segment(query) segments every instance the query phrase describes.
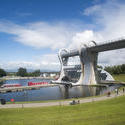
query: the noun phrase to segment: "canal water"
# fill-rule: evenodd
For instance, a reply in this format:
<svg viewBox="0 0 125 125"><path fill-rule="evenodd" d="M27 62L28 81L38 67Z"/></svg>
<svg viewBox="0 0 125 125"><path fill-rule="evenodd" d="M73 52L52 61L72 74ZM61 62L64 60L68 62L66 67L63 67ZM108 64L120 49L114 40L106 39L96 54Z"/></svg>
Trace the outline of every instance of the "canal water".
<svg viewBox="0 0 125 125"><path fill-rule="evenodd" d="M16 101L33 101L50 100L57 100L73 98L86 97L92 96L99 95L103 94L109 91L113 91L116 88L120 86L111 86L107 88L105 87L98 87L82 86L78 86L70 88L67 88L62 85L58 86L52 87L41 88L37 90L27 90L20 92L1 93L0 94L0 98L2 98L6 100L7 101L11 101L9 100L14 99ZM40 79L24 79L26 80L20 79L22 80L9 80L5 81L5 83L10 84L15 83L19 83L24 86L25 86L29 83L27 82L50 82L50 80Z"/></svg>

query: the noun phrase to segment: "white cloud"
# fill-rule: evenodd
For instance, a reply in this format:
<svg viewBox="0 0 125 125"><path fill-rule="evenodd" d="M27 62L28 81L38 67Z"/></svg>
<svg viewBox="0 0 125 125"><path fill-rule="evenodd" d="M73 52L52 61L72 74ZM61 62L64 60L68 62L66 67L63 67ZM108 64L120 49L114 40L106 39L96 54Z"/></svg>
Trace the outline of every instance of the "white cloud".
<svg viewBox="0 0 125 125"><path fill-rule="evenodd" d="M14 35L13 37L16 42L19 42L23 44L37 48L45 48L58 49L64 47L66 47L69 43L68 44L69 40L71 43L71 39L74 33L75 32L77 32L72 28L74 27L67 27L65 24L61 23L55 23L57 24L41 22L34 23L30 23L22 26L20 25L14 24L10 22L0 22L0 32L3 32Z"/></svg>
<svg viewBox="0 0 125 125"><path fill-rule="evenodd" d="M102 4L98 4L85 9L83 13L85 15L94 17L93 18L93 22L97 22L95 24L98 30L94 31L93 30L87 31L87 30L83 32L77 33L75 37L74 35L75 40L73 41L84 41L95 40L97 43L98 44L101 42L108 40L110 40L120 38L122 37L125 38L125 13L124 15L125 9L125 3L120 3L119 1L115 0L108 1L108 0L106 2ZM99 64L106 65L114 65L121 64L125 63L125 49L121 49L123 50L118 50L101 53L99 55Z"/></svg>
<svg viewBox="0 0 125 125"><path fill-rule="evenodd" d="M85 29L81 28L81 24L77 23L73 24L73 23L69 25L68 23L64 22L63 23L59 22L53 23L41 22L31 23L23 25L19 25L8 22L6 23L0 22L0 32L3 32L8 33L14 35L13 37L16 42L19 42L28 46L34 47L37 48L48 48L52 49L57 50L61 48L80 48L78 47L84 44L89 44L88 40L89 41L93 40L97 42L97 44L104 41L112 39L117 39L117 38L125 36L125 13L124 15L125 9L125 3L121 3L116 0L107 1L105 2L100 4L96 4L84 10L83 14L92 18L92 22L94 23L95 30L90 30L90 27ZM120 64L125 63L125 53L125 49L120 50L112 51L101 53L99 55L99 64L108 65ZM52 55L53 56L47 55L43 55L38 61L34 62L27 62L25 61L21 64L30 65L29 67L40 68L38 67L43 68L46 66L46 68L51 69L57 68L59 64L58 59L56 56ZM12 62L11 65L13 65ZM14 64L17 65L19 64Z"/></svg>
<svg viewBox="0 0 125 125"><path fill-rule="evenodd" d="M83 14L88 16L94 13L95 12L96 12L101 9L101 6L99 5L94 5L94 6L86 8L83 13Z"/></svg>
<svg viewBox="0 0 125 125"><path fill-rule="evenodd" d="M93 18L93 22L95 22L95 26L97 30L85 30L81 32L78 32L73 36L72 40L72 44L69 46L72 48L77 47L78 48L84 44L85 44L89 45L92 40L96 41L97 44L99 44L102 42L110 40L117 39L122 37L125 38L125 13L124 15L125 9L125 3L121 3L116 0L107 1L105 3L101 4L97 4L87 8L84 10L83 14L87 16L91 16ZM118 50L101 53L99 53L99 59L98 63L105 66L106 65L116 65L125 63L125 49L121 49L123 50Z"/></svg>
<svg viewBox="0 0 125 125"><path fill-rule="evenodd" d="M60 70L60 65L57 54L45 54L47 55L38 56L40 57L35 57L35 61L15 61L3 62L3 60L0 64L0 68L1 67L7 70L8 69L18 69L19 67L23 67L29 69L35 69L33 70L38 69L39 69L43 70L41 69L50 70Z"/></svg>
<svg viewBox="0 0 125 125"><path fill-rule="evenodd" d="M75 47L79 48L79 47L84 44L88 45L92 43L90 41L94 40L94 41L98 42L99 41L103 41L103 39L101 35L101 34L98 33L91 30L84 30L86 31L76 33L73 37L72 40L72 44L68 47L71 48L77 48Z"/></svg>
<svg viewBox="0 0 125 125"><path fill-rule="evenodd" d="M99 54L99 59L98 64L101 65L106 66L110 65L111 66L116 65L125 64L125 49L119 49L121 50L116 50L105 52Z"/></svg>

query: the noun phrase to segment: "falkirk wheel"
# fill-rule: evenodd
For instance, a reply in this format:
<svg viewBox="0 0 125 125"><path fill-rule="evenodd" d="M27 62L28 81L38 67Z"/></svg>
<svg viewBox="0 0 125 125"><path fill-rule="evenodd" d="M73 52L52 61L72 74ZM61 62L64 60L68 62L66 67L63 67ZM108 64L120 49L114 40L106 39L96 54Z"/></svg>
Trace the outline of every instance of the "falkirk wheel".
<svg viewBox="0 0 125 125"><path fill-rule="evenodd" d="M52 83L56 83L61 84L68 85L68 84L73 86L76 85L94 85L99 84L103 81L108 81L108 80L112 81L114 80L112 76L107 72L101 69L98 69L97 67L98 53L101 52L112 50L125 48L125 39L122 39L118 40L107 42L100 44L97 45L96 42L92 41L90 42L94 43L90 46L84 45L78 50L71 50L69 51L65 49L61 49L59 52L59 58L61 65L61 70L60 75L57 81L52 81ZM68 63L70 57L76 57L74 56L78 56L80 61L80 65L75 65L69 66Z"/></svg>

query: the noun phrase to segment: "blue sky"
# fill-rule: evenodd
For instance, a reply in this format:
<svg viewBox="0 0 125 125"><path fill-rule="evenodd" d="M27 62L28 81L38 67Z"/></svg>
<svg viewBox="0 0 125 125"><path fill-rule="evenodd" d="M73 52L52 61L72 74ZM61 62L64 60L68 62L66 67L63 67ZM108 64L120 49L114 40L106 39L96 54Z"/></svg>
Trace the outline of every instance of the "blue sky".
<svg viewBox="0 0 125 125"><path fill-rule="evenodd" d="M124 0L109 0L111 1L105 0L19 0L0 0L0 67L7 70L16 69L20 67L25 67L31 69L59 69L59 63L57 55L58 51L62 48L66 48L70 49L79 48L80 45L84 43L88 44L90 43L87 41L94 40L98 43L107 40L112 39L116 39L120 37L124 37L125 31L124 25L125 19L125 4ZM121 50L115 51L99 54L99 63L102 65L107 65L120 64L125 63L124 58L125 49ZM116 59L117 53L121 54L117 60ZM108 59L112 54L114 58Z"/></svg>
<svg viewBox="0 0 125 125"><path fill-rule="evenodd" d="M82 11L87 7L92 5L97 2L93 1L95 0L77 0L79 1L73 0L19 0L1 0L0 3L0 17L1 19L5 19L13 21L17 23L27 23L37 21L57 21L72 20L87 19L82 16L81 15Z"/></svg>

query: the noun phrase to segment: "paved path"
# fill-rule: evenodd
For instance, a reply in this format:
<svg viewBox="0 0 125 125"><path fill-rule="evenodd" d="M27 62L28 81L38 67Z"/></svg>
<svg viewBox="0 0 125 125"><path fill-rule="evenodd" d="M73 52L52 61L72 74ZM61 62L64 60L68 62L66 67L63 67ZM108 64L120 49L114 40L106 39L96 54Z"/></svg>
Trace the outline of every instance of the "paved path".
<svg viewBox="0 0 125 125"><path fill-rule="evenodd" d="M18 104L11 104L1 105L0 103L0 109L3 108L22 108L26 107L24 108L31 107L44 107L53 106L64 105L68 105L72 102L70 101L58 101L56 102L39 103L32 103ZM111 94L110 97L106 96L94 97L89 98L79 99L80 101L80 103L86 103L90 102L97 101L105 100L113 98L120 96L125 95L125 92L124 94L121 90L118 95L114 94Z"/></svg>

